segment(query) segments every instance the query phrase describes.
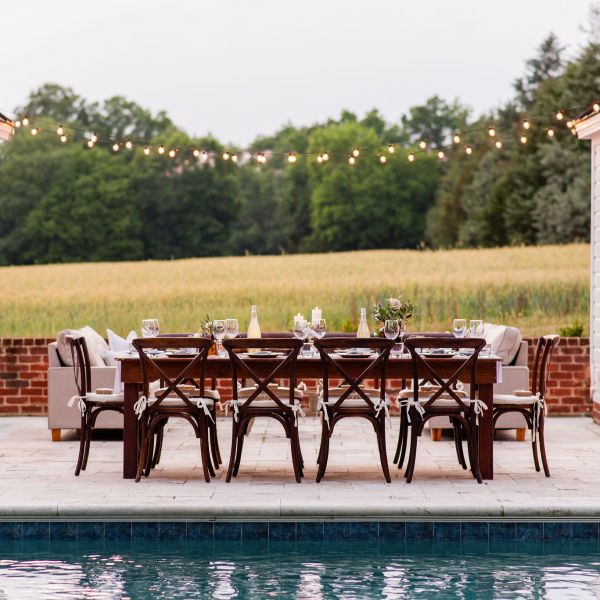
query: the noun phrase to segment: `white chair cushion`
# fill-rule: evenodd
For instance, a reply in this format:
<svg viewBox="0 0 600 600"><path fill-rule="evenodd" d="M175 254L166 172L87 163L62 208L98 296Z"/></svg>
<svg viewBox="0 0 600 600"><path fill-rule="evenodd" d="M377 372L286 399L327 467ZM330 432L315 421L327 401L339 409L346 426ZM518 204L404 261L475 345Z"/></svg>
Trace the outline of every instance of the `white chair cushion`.
<svg viewBox="0 0 600 600"><path fill-rule="evenodd" d="M526 396L517 396L510 394L495 394L493 398L494 407L499 407L505 405L517 406L520 405L532 405L536 403L538 399L538 397L534 395Z"/></svg>
<svg viewBox="0 0 600 600"><path fill-rule="evenodd" d="M189 405L187 404L180 398L167 397L160 402L160 407L169 407L167 408L182 407L189 408ZM216 402L210 398L204 398L206 405L211 406ZM189 400L195 407L197 402L200 398L190 397ZM156 398L150 398L148 402L149 405L153 405L157 400Z"/></svg>
<svg viewBox="0 0 600 600"><path fill-rule="evenodd" d="M269 390L273 391L282 401L289 401L289 387L281 386L271 382L268 386ZM252 386L239 388L237 392L239 402L242 403L256 390L257 386ZM296 388L294 392L294 396L296 400L303 400L305 396L303 390ZM264 391L260 393L256 400L264 399L275 404ZM251 406L258 406L254 401Z"/></svg>
<svg viewBox="0 0 600 600"><path fill-rule="evenodd" d="M502 366L510 365L515 358L520 349L521 337L521 333L517 328L501 325L496 325L489 323L484 323L484 337L487 343L490 344L492 353L502 359Z"/></svg>
<svg viewBox="0 0 600 600"><path fill-rule="evenodd" d="M90 401L102 403L101 402L124 402L124 393L111 394L107 394L89 393L86 395L86 399Z"/></svg>
<svg viewBox="0 0 600 600"><path fill-rule="evenodd" d="M194 396L199 390L194 386L185 384L178 386L182 393L188 397ZM219 390L205 389L204 394L204 398L211 399L216 401L220 401L220 395L218 391ZM158 387L152 390L152 384L150 384L150 388L153 392L155 396L158 396L165 392L168 389L165 387ZM180 398L178 394L173 390L166 398Z"/></svg>
<svg viewBox="0 0 600 600"><path fill-rule="evenodd" d="M366 401L355 392L352 392L339 406L349 408L363 407L367 405ZM328 392L328 399L326 403L329 406L335 404L339 399L348 386L344 386L342 387L330 388ZM362 391L364 391L374 404L378 404L380 400L380 390L376 389L359 386ZM386 397L386 404L389 405L389 401Z"/></svg>

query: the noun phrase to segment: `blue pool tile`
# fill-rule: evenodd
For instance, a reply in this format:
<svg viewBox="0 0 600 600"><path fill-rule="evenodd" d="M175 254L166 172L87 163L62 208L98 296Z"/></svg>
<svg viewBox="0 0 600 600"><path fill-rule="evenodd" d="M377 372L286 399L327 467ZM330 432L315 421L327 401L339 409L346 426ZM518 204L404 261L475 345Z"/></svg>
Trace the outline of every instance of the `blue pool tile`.
<svg viewBox="0 0 600 600"><path fill-rule="evenodd" d="M571 522L554 522L552 523L543 523L543 538L544 542L570 541L572 536Z"/></svg>
<svg viewBox="0 0 600 600"><path fill-rule="evenodd" d="M465 541L471 541L488 542L489 536L489 527L487 522L463 522L461 525L461 539Z"/></svg>
<svg viewBox="0 0 600 600"><path fill-rule="evenodd" d="M543 538L543 523L525 522L516 522L516 530L515 539L520 542L541 542Z"/></svg>
<svg viewBox="0 0 600 600"><path fill-rule="evenodd" d="M105 539L108 541L131 541L132 533L132 526L130 522L107 522L105 525Z"/></svg>
<svg viewBox="0 0 600 600"><path fill-rule="evenodd" d="M212 541L214 538L214 522L187 522L187 539L191 541Z"/></svg>
<svg viewBox="0 0 600 600"><path fill-rule="evenodd" d="M23 539L26 540L49 540L49 522L24 522L22 527Z"/></svg>
<svg viewBox="0 0 600 600"><path fill-rule="evenodd" d="M348 522L324 522L324 530L323 539L326 541L346 541L351 539L352 528L352 524Z"/></svg>
<svg viewBox="0 0 600 600"><path fill-rule="evenodd" d="M50 525L50 539L55 540L77 540L77 522L51 522Z"/></svg>
<svg viewBox="0 0 600 600"><path fill-rule="evenodd" d="M587 523L572 523L572 539L575 541L598 541L599 531L599 527L598 523Z"/></svg>
<svg viewBox="0 0 600 600"><path fill-rule="evenodd" d="M157 522L132 522L131 533L132 540L137 540L135 541L144 540L155 541L159 539L159 527Z"/></svg>
<svg viewBox="0 0 600 600"><path fill-rule="evenodd" d="M351 537L353 541L358 540L358 541L377 542L378 540L378 522L353 522L351 525Z"/></svg>
<svg viewBox="0 0 600 600"><path fill-rule="evenodd" d="M159 538L161 541L166 540L182 541L186 539L186 522L159 522L158 529Z"/></svg>
<svg viewBox="0 0 600 600"><path fill-rule="evenodd" d="M406 537L406 526L404 522L391 522L383 521L379 523L379 540L382 542L404 542Z"/></svg>
<svg viewBox="0 0 600 600"><path fill-rule="evenodd" d="M241 523L237 522L218 522L214 524L214 539L217 541L241 541Z"/></svg>
<svg viewBox="0 0 600 600"><path fill-rule="evenodd" d="M516 534L516 522L491 522L489 525L489 541L492 542L514 541Z"/></svg>
<svg viewBox="0 0 600 600"><path fill-rule="evenodd" d="M457 522L436 522L434 525L434 540L437 542L453 542L460 541L461 537L461 525Z"/></svg>
<svg viewBox="0 0 600 600"><path fill-rule="evenodd" d="M104 540L104 523L100 522L78 522L77 525L77 536L79 540Z"/></svg>
<svg viewBox="0 0 600 600"><path fill-rule="evenodd" d="M269 522L269 539L272 541L296 541L296 522Z"/></svg>
<svg viewBox="0 0 600 600"><path fill-rule="evenodd" d="M406 541L433 541L433 523L429 522L406 522Z"/></svg>
<svg viewBox="0 0 600 600"><path fill-rule="evenodd" d="M297 537L298 541L307 541L322 542L324 538L324 522L297 522Z"/></svg>
<svg viewBox="0 0 600 600"><path fill-rule="evenodd" d="M268 541L269 537L269 532L268 523L264 522L244 522L242 525L242 539L245 541L249 540L256 541Z"/></svg>
<svg viewBox="0 0 600 600"><path fill-rule="evenodd" d="M0 522L0 541L22 540L23 531L22 522Z"/></svg>

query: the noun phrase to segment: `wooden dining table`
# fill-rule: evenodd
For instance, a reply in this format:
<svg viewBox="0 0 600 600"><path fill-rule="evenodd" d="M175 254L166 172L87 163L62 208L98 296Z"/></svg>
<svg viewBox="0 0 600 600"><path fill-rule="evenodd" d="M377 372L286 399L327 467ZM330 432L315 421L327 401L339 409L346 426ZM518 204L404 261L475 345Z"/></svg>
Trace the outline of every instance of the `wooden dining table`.
<svg viewBox="0 0 600 600"><path fill-rule="evenodd" d="M121 379L124 391L123 478L134 478L136 473L139 447L138 438L138 423L134 408L142 382L141 364L138 357L121 358ZM480 471L483 479L493 480L493 385L497 380L499 357L479 357L476 378L479 398L486 404L487 408L480 417L479 427L480 447ZM413 375L413 363L411 358L406 355L402 357L390 357L387 366L387 379L411 379ZM206 360L205 377L210 378L226 379L231 377L231 365L228 357L211 356ZM322 377L322 363L320 357L298 358L296 370L298 379L318 379ZM464 362L464 358L445 357L431 358L427 359L442 377L451 377L459 366ZM190 361L190 357L155 357L153 359L167 376L175 376L182 370L182 361ZM350 376L358 376L370 362L369 358L344 358L344 366ZM251 360L252 367L258 375L267 376L277 364L277 359L267 358L256 358ZM470 384L468 371L461 374L461 381ZM281 372L278 377L285 378L285 372ZM377 377L377 371L373 371L371 377ZM423 378L429 374L423 373Z"/></svg>

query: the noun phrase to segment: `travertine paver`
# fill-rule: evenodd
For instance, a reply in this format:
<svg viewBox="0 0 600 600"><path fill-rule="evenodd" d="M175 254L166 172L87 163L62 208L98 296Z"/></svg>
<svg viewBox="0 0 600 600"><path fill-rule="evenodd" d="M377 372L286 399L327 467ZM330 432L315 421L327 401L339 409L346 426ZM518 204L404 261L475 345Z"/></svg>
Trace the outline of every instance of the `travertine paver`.
<svg viewBox="0 0 600 600"><path fill-rule="evenodd" d="M552 477L548 479L534 470L529 442L517 443L512 433L501 433L495 444L495 479L480 485L457 465L452 439L434 443L425 434L420 441L415 477L409 486L398 469L390 463L393 481L386 485L381 472L373 430L367 422L350 420L336 425L326 477L319 485L315 482L320 423L312 417L300 423L300 435L305 461L305 478L300 485L294 482L288 441L279 425L269 420L257 420L246 442L239 477L230 484L225 484L225 468L208 484L203 481L197 441L188 425L175 421L167 427L161 465L140 483L122 479L121 442L114 439L93 441L88 469L77 478L73 474L79 444L73 431L60 443L51 442L45 418L9 417L0 419L0 518L244 518L460 518L600 518L600 428L587 418L552 418L547 421L547 446ZM218 425L223 460L229 458L230 422L223 418ZM391 463L398 431L398 419L394 418L387 449Z"/></svg>

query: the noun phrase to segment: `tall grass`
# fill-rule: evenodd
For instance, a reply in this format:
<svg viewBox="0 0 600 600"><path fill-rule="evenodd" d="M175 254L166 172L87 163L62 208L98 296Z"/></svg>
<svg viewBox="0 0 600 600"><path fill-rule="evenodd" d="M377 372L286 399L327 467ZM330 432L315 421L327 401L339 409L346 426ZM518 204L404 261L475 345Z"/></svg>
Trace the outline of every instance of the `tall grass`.
<svg viewBox="0 0 600 600"><path fill-rule="evenodd" d="M293 314L300 312L308 316L312 307L320 306L331 330L351 330L355 328L360 306L371 306L379 297L398 294L412 299L419 307L420 317L409 325L409 330L447 330L453 317L476 318L516 325L526 334L546 333L579 320L588 328L589 318L589 245L576 245L445 251L366 251L331 254L193 259L173 261L53 265L0 268L0 336L21 336L54 335L61 329L90 325L103 332L107 326L122 333L138 326L143 317L158 317L163 331L193 331L207 313L213 318L237 317L243 330L249 319L251 304L257 304L262 330L279 330L289 327Z"/></svg>

